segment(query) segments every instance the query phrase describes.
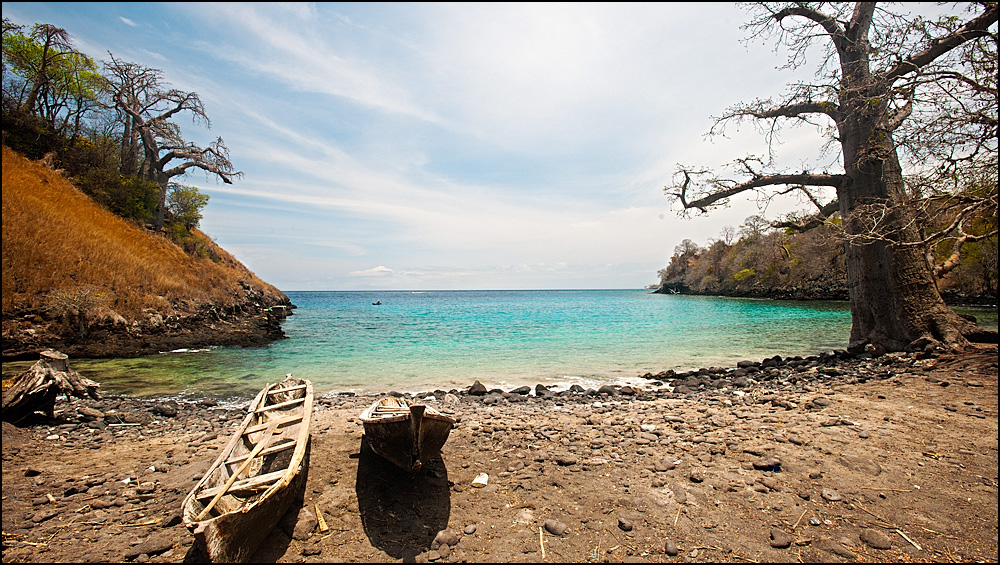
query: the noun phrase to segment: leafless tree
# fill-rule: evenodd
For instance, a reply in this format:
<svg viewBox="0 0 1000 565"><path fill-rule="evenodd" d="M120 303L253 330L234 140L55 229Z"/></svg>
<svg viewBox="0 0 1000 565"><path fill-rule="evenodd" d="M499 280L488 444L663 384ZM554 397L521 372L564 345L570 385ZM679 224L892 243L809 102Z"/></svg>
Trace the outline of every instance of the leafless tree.
<svg viewBox="0 0 1000 565"><path fill-rule="evenodd" d="M171 178L183 175L196 168L216 176L229 185L233 179L242 175L229 160L229 151L220 136L205 148L184 140L179 126L171 120L181 112L190 112L195 123L201 122L210 126L210 120L197 93L164 88L162 71L118 60L112 54L110 62L106 64L114 102L123 124L122 147L122 168L136 167L141 177L157 184L160 190L160 201L157 208L155 222L157 227L163 226L168 188Z"/></svg>
<svg viewBox="0 0 1000 565"><path fill-rule="evenodd" d="M772 159L743 158L735 160L735 179L715 174L711 170L680 167L673 183L664 190L686 210L704 212L743 192L797 193L815 205L816 213L789 221L803 228L820 223L839 212L847 239L846 259L853 325L848 346L852 352L870 347L877 351L911 349L942 344L960 346L972 339L996 340L996 332L987 332L957 315L943 302L925 256L926 239L917 212L908 204L914 195L904 178L900 154L908 149L895 141L899 133L928 124L928 115L939 115L925 102L931 87L945 90L944 81L979 75L967 71L977 49L996 52L997 2L969 4L967 18L952 15L933 20L890 12L872 2L852 3L761 3L750 6L750 20L745 26L751 37L772 40L789 49L788 67L804 65L806 53L816 46L825 48L815 83L794 83L783 98L738 104L717 118L710 134L722 134L727 125L747 121L757 125L770 143L785 123L816 125L828 141L827 148L837 150L844 170L840 173L771 170ZM953 168L971 162L962 156L981 155L996 147L994 95L994 137L977 146L972 136L953 159ZM944 140L931 155L939 160L952 142ZM875 238L870 219L880 210L879 231ZM836 199L824 202L823 189L836 189ZM948 169L949 164L930 161L930 168ZM949 128L941 121L939 132ZM933 128L925 130L930 139Z"/></svg>
<svg viewBox="0 0 1000 565"><path fill-rule="evenodd" d="M724 226L720 233L720 239L727 245L731 245L735 239L737 234L736 228L732 226Z"/></svg>

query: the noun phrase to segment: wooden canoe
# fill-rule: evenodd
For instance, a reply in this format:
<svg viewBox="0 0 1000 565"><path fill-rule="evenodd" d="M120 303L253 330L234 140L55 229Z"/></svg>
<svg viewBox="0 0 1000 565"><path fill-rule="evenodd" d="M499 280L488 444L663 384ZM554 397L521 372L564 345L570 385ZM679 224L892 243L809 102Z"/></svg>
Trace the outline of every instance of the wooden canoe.
<svg viewBox="0 0 1000 565"><path fill-rule="evenodd" d="M221 453L184 501L182 514L183 522L212 562L246 562L297 498L301 496L307 473L313 393L312 382L287 375L283 382L267 385L250 404L247 415Z"/></svg>
<svg viewBox="0 0 1000 565"><path fill-rule="evenodd" d="M361 413L360 418L363 424L368 444L374 452L406 471L415 473L432 458L438 457L455 422L454 419L429 406L421 404L409 404L406 400L392 396L379 399Z"/></svg>

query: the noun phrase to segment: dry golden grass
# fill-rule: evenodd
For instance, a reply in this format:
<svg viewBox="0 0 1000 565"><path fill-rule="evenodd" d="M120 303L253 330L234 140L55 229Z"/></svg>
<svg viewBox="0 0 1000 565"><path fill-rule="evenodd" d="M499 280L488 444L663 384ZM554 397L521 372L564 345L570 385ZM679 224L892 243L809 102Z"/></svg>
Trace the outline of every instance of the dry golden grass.
<svg viewBox="0 0 1000 565"><path fill-rule="evenodd" d="M190 256L166 238L151 234L103 209L56 172L26 158L4 146L2 161L2 308L5 319L11 313L41 311L54 290L96 289L105 297L108 307L128 319L135 319L147 308L163 314L171 314L175 306L210 303L225 306L233 304L242 294L239 282L244 281L272 296L281 296L280 291L260 280L231 256L198 232L223 260L218 262Z"/></svg>

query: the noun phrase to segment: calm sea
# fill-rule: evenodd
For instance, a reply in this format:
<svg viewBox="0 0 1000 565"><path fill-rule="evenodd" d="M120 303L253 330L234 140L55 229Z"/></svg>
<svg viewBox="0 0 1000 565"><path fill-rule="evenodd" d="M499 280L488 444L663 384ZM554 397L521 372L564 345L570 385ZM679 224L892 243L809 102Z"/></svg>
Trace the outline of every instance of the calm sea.
<svg viewBox="0 0 1000 565"><path fill-rule="evenodd" d="M743 359L814 354L846 347L851 318L846 302L798 302L650 294L643 290L547 290L543 291L406 291L286 292L298 309L282 324L288 338L263 348L225 348L167 352L144 358L102 360L70 359L71 368L102 384L102 391L140 396L180 394L226 396L251 394L289 373L312 380L318 394L329 391L382 392L392 390L407 392L468 387L477 379L488 387L510 388L541 383L562 388L578 383L586 388L605 383L635 383L643 373L717 366L728 367ZM996 309L971 312L984 320L984 325L996 327ZM23 370L32 363L3 363L4 378Z"/></svg>

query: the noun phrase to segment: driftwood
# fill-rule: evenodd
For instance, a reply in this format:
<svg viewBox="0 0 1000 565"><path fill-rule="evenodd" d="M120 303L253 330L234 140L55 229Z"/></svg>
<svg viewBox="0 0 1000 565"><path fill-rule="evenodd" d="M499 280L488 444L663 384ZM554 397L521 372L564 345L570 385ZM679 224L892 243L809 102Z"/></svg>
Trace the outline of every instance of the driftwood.
<svg viewBox="0 0 1000 565"><path fill-rule="evenodd" d="M101 399L97 392L99 384L86 378L69 368L68 356L58 351L47 350L40 353L40 359L26 371L14 379L12 386L3 393L2 406L2 420L17 423L37 411L43 412L50 418L54 417L54 406L57 396L62 394L84 398Z"/></svg>

